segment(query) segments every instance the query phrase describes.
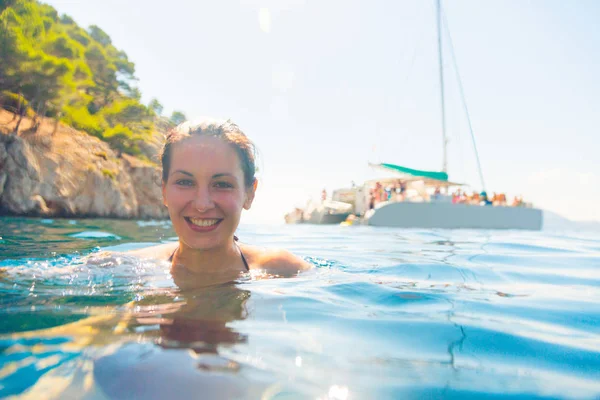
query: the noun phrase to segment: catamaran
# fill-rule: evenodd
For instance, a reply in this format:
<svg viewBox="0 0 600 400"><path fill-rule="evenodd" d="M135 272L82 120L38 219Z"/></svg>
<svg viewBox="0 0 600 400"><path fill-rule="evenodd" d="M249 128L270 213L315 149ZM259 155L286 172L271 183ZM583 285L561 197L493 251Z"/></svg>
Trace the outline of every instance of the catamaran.
<svg viewBox="0 0 600 400"><path fill-rule="evenodd" d="M376 179L366 182L360 186L335 190L330 200L288 213L285 218L287 223L305 223L328 224L337 223L346 216L352 217L344 224L353 224L357 222L374 226L412 228L483 229L513 229L540 230L542 226L542 211L519 199L509 205L504 194L488 197L486 190L480 161L455 57L452 58L457 76L459 90L469 129L476 158L482 192L468 195L463 190L466 184L450 181L447 171L447 146L442 39L441 0L436 0L437 33L443 155L442 171L429 171L413 169L399 165L387 163L370 164L370 166L388 172L389 176L383 179ZM452 50L451 39L449 45Z"/></svg>
<svg viewBox="0 0 600 400"><path fill-rule="evenodd" d="M470 196L462 189L465 185L455 182L449 181L446 172L416 170L392 164L382 163L370 166L388 171L392 174L387 178L368 181L360 187L334 190L332 200L351 204L353 213L360 216L363 224L386 227L463 229L513 229L540 230L542 226L542 211L520 200L509 205L504 195L489 197L485 191Z"/></svg>
<svg viewBox="0 0 600 400"><path fill-rule="evenodd" d="M462 86L454 57L452 57L457 75L462 103L466 114L481 182L482 192L468 197L462 191L463 184L450 181L447 172L447 149L442 40L441 0L436 0L436 9L439 70L443 147L442 171L423 171L387 163L369 164L373 167L390 172L390 177L366 182L363 186L333 191L332 200L351 204L353 213L361 217L363 223L374 226L415 228L482 229L516 229L541 230L543 216L541 210L521 201L508 205L504 195L488 198L473 132Z"/></svg>

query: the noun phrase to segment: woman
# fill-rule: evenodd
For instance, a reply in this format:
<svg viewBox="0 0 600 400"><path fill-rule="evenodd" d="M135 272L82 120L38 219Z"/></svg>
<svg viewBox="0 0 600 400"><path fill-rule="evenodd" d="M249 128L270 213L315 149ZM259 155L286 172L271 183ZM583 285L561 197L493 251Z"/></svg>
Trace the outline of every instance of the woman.
<svg viewBox="0 0 600 400"><path fill-rule="evenodd" d="M235 280L241 273L253 270L260 270L270 274L288 277L311 268L310 264L284 250L267 250L239 243L235 234L243 208L249 210L255 197L256 187L254 145L232 121L219 121L206 119L197 123L185 122L168 133L161 157L163 202L168 209L171 221L180 241L131 252L136 255L168 260L172 263L171 271L175 281L181 288Z"/></svg>

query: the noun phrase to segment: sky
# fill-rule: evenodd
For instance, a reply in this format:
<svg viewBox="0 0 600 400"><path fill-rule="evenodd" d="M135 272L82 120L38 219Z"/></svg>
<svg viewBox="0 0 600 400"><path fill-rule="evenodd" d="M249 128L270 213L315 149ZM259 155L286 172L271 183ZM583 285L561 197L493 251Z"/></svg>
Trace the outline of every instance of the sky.
<svg viewBox="0 0 600 400"><path fill-rule="evenodd" d="M260 182L255 203L242 221L253 223L282 223L284 212L318 198L323 187L330 191L377 176L367 163L386 162L424 170L442 170L442 140L436 22L434 0L371 1L343 0L232 0L204 1L109 0L97 1L53 0L45 2L75 19L81 26L97 25L110 35L115 46L125 51L136 66L143 102L156 97L165 107L165 114L181 109L190 119L206 116L233 119L255 143L259 151ZM441 2L445 18L443 44L448 144L448 171L451 181L468 183L474 191L481 188L469 127L459 93L456 62L476 141L487 191L520 195L538 207L575 220L600 220L600 161L600 29L600 2L593 0L454 0Z"/></svg>

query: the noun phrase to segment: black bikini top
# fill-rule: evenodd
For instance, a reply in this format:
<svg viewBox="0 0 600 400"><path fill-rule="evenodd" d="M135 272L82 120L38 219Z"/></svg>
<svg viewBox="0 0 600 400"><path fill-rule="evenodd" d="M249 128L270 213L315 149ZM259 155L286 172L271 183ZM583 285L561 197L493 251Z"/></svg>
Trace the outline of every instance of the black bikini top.
<svg viewBox="0 0 600 400"><path fill-rule="evenodd" d="M240 252L241 258L247 271L249 271L249 266L247 261L241 249L237 243L236 244ZM173 252L169 258L168 261L172 261L176 251L178 250L178 246ZM234 235L234 242L236 242L239 240L237 236Z"/></svg>

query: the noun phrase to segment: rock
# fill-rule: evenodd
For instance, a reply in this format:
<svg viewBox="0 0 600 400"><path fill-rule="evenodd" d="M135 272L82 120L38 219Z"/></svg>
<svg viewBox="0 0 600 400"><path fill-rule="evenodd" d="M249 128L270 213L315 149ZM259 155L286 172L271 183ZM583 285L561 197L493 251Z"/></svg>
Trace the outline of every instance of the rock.
<svg viewBox="0 0 600 400"><path fill-rule="evenodd" d="M45 200L39 195L35 195L31 197L31 201L33 202L34 206L35 209L42 215L51 215L53 211L49 209L46 204Z"/></svg>
<svg viewBox="0 0 600 400"><path fill-rule="evenodd" d="M138 216L141 218L168 218L168 210L163 204L162 200L161 179L161 170L155 165L145 162L125 154L122 156L125 169L131 178L133 187L137 188L136 193L138 204Z"/></svg>
<svg viewBox="0 0 600 400"><path fill-rule="evenodd" d="M5 148L5 146L0 140L0 197L1 199L7 177L5 166L7 155L8 155ZM1 139L3 137L1 136L0 136Z"/></svg>
<svg viewBox="0 0 600 400"><path fill-rule="evenodd" d="M10 123L1 123L12 119L8 112L0 110L0 210L7 214L82 217L151 218L168 218L168 214L163 204L160 183L160 169L157 165L126 155L118 157L107 144L97 138L63 125L54 132L54 122L50 120L43 122L36 133L27 133L28 120L22 121L23 130L16 136Z"/></svg>
<svg viewBox="0 0 600 400"><path fill-rule="evenodd" d="M6 157L2 166L2 171L5 176L1 200L2 208L16 214L37 213L36 207L39 203L33 200L33 196L38 192L40 177L39 166L36 159L33 155L29 145L21 138L14 136L7 140L3 140L4 150Z"/></svg>

